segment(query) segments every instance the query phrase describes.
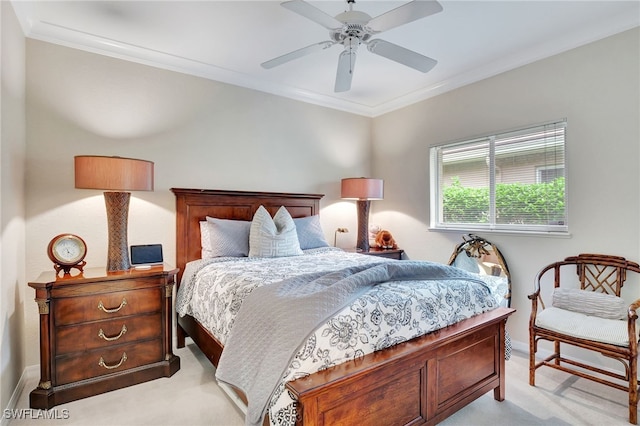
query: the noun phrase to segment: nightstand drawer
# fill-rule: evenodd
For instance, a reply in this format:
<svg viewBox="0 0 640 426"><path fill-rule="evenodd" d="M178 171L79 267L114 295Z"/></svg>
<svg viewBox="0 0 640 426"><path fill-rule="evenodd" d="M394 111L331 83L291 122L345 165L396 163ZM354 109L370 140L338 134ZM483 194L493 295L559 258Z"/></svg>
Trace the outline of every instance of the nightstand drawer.
<svg viewBox="0 0 640 426"><path fill-rule="evenodd" d="M144 313L159 312L162 308L162 290L158 288L145 289L98 294L89 296L62 298L55 301L54 318L56 326L105 319L109 319Z"/></svg>
<svg viewBox="0 0 640 426"><path fill-rule="evenodd" d="M97 321L79 325L64 326L56 328L56 351L58 355L95 349L103 347L107 348L111 346L138 340L160 337L162 332L162 324L161 313L150 314L119 318L111 320Z"/></svg>
<svg viewBox="0 0 640 426"><path fill-rule="evenodd" d="M73 382L118 372L153 363L163 361L162 340L156 339L151 341L135 342L123 345L114 345L108 348L99 349L79 355L56 357L56 382L58 386Z"/></svg>

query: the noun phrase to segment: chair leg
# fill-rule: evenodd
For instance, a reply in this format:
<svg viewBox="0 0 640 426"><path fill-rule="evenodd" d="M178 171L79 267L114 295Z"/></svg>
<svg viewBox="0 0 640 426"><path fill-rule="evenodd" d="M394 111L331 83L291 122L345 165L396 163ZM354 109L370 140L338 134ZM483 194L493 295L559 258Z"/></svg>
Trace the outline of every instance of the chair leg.
<svg viewBox="0 0 640 426"><path fill-rule="evenodd" d="M638 422L638 389L637 366L637 357L632 357L630 360L630 366L629 389L629 423L636 425Z"/></svg>
<svg viewBox="0 0 640 426"><path fill-rule="evenodd" d="M536 370L535 365L535 336L533 332L530 332L529 347L530 345L529 356L529 382L530 386L535 386L535 374Z"/></svg>

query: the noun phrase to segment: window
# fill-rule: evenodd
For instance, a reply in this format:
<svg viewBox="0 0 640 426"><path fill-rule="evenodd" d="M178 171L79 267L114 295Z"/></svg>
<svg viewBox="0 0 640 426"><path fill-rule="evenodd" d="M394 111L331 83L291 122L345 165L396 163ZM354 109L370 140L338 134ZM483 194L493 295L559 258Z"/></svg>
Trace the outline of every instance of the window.
<svg viewBox="0 0 640 426"><path fill-rule="evenodd" d="M565 178L565 139L566 121L559 121L522 129L431 147L430 151L431 171L431 227L438 229L485 230L564 232L568 231L566 204L567 196Z"/></svg>
<svg viewBox="0 0 640 426"><path fill-rule="evenodd" d="M536 183L549 183L558 178L564 176L564 166L543 166L537 168L537 176Z"/></svg>

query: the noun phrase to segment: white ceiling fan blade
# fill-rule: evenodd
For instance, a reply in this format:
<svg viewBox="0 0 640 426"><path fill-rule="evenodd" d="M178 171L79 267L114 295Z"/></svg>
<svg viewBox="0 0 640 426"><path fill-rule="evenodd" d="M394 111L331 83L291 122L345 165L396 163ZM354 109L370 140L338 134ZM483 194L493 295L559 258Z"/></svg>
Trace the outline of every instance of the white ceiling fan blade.
<svg viewBox="0 0 640 426"><path fill-rule="evenodd" d="M386 41L378 39L374 39L367 43L368 50L375 54L379 55L422 72L425 73L431 70L437 63L437 61L413 51Z"/></svg>
<svg viewBox="0 0 640 426"><path fill-rule="evenodd" d="M326 49L330 47L336 43L329 41L324 41L319 43L308 46L288 53L267 61L262 63L261 66L266 69L272 68L290 61L307 55L319 51Z"/></svg>
<svg viewBox="0 0 640 426"><path fill-rule="evenodd" d="M399 7L374 18L366 26L374 33L379 33L416 20L420 19L439 12L443 10L442 6L435 0L414 0Z"/></svg>
<svg viewBox="0 0 640 426"><path fill-rule="evenodd" d="M321 10L301 0L292 0L290 1L286 1L280 4L284 7L323 26L328 29L338 29L342 27L342 22L327 14Z"/></svg>
<svg viewBox="0 0 640 426"><path fill-rule="evenodd" d="M356 58L356 51L352 49L351 51L346 50L341 53L339 57L335 86L334 91L337 92L344 92L350 90Z"/></svg>

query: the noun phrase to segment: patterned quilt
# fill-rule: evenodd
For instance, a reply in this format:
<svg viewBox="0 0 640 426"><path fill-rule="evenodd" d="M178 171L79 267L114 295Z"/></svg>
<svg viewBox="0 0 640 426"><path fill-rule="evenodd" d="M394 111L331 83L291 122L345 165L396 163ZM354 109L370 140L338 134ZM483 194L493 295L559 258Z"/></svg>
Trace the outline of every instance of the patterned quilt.
<svg viewBox="0 0 640 426"><path fill-rule="evenodd" d="M294 401L284 387L286 382L390 346L397 344L495 308L499 303L489 287L474 281L458 279L443 281L392 281L375 286L340 311L315 331L297 351L269 403L269 414L272 425L294 425L296 413ZM178 314L193 316L224 344L244 298L257 287L313 272L326 272L349 267L384 262L395 262L388 259L343 252L333 248L307 250L304 255L281 258L219 258L191 262L186 268L176 301Z"/></svg>

